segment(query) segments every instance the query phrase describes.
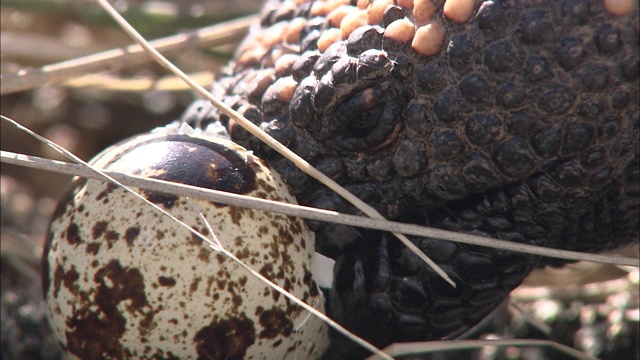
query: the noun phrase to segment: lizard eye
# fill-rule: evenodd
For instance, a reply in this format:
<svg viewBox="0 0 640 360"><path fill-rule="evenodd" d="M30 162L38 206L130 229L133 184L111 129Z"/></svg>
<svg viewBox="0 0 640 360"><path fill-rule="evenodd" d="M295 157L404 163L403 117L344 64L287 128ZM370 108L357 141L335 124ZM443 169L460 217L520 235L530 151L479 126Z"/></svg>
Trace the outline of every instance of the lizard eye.
<svg viewBox="0 0 640 360"><path fill-rule="evenodd" d="M376 150L390 143L395 138L402 115L402 110L395 90L383 85L377 85L363 90L349 98L337 107L332 116L326 120L327 122L323 129L322 136L328 144L339 150L348 151L363 151Z"/></svg>
<svg viewBox="0 0 640 360"><path fill-rule="evenodd" d="M380 108L375 108L370 110L369 110L363 114L358 115L349 122L348 129L349 133L356 137L364 137L370 133L374 130L377 123L377 119L380 114Z"/></svg>
<svg viewBox="0 0 640 360"><path fill-rule="evenodd" d="M345 124L346 128L350 135L356 138L363 138L370 134L376 127L380 119L381 111L381 104L376 101L381 94L380 89L373 89L369 88L348 100L337 109L334 115L334 120L338 122L338 125Z"/></svg>

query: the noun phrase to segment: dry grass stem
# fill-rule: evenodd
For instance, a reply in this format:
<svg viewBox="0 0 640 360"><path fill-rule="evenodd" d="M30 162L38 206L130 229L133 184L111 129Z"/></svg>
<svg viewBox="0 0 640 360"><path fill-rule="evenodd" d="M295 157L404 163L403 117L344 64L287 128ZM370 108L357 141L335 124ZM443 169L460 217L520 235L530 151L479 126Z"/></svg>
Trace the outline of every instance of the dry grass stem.
<svg viewBox="0 0 640 360"><path fill-rule="evenodd" d="M64 85L77 89L88 88L98 88L102 90L124 92L140 92L152 90L172 91L173 92L191 90L182 80L174 76L168 76L158 79L150 76L131 78L133 79L123 79L104 74L97 74L95 75L89 75L68 81ZM211 83L214 79L213 73L208 71L188 74L194 81L203 86Z"/></svg>
<svg viewBox="0 0 640 360"><path fill-rule="evenodd" d="M552 331L551 325L550 326L526 312L517 302L517 301L512 298L510 298L509 306L513 311L518 312L521 317L529 324L537 329L547 337L551 337Z"/></svg>
<svg viewBox="0 0 640 360"><path fill-rule="evenodd" d="M524 339L510 339L508 340L459 340L428 342L402 343L394 344L384 349L390 356L398 356L417 355L437 352L441 351L460 350L477 349L489 346L503 347L510 346L528 346L551 347L577 359L584 360L594 360L595 358L589 356L579 351L564 345L548 340ZM380 358L374 355L366 359L369 360L376 360Z"/></svg>
<svg viewBox="0 0 640 360"><path fill-rule="evenodd" d="M273 201L220 191L119 173L115 172L105 171L109 175L125 185L148 190L174 195L199 198L235 206L273 212L315 220L386 231L403 233L416 236L428 237L475 245L563 259L581 261L588 261L636 267L640 266L640 259L620 256L585 253L576 252L516 243L491 238L436 229L418 225L370 218L310 207ZM104 179L91 170L79 165L31 156L1 151L0 158L2 162L50 171L99 180Z"/></svg>
<svg viewBox="0 0 640 360"><path fill-rule="evenodd" d="M629 290L630 286L633 286L627 277L623 277L605 281L600 281L589 284L580 285L576 284L567 284L563 286L539 286L533 287L525 286L517 288L510 294L512 301L532 301L540 299L556 299L566 301L577 300L604 299L608 296L616 293Z"/></svg>
<svg viewBox="0 0 640 360"><path fill-rule="evenodd" d="M22 58L41 63L57 62L79 57L87 56L96 52L95 46L79 47L68 45L57 36L40 34L25 34L17 32L7 31L0 32L0 40L2 56L10 58Z"/></svg>
<svg viewBox="0 0 640 360"><path fill-rule="evenodd" d="M105 71L121 69L129 66L142 64L151 60L148 54L140 45L132 45L125 48L114 49L92 55L45 66L40 68L20 71L16 73L1 74L0 79L0 95L38 88L48 83L66 81L78 77ZM168 56L176 55L187 49L198 47L212 47L237 42L244 37L249 27L257 18L256 16L248 16L186 33L163 38L150 42L154 47Z"/></svg>

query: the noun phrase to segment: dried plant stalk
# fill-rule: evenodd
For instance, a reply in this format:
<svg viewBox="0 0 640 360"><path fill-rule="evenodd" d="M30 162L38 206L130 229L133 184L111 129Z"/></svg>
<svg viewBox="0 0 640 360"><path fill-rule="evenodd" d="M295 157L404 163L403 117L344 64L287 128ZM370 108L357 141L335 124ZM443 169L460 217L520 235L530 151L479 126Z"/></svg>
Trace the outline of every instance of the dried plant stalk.
<svg viewBox="0 0 640 360"><path fill-rule="evenodd" d="M38 88L48 83L66 81L77 77L100 72L120 69L134 65L144 64L152 59L140 45L132 45L122 49L115 49L92 55L45 66L40 68L29 70L24 70L14 73L3 74L0 78L0 95ZM187 49L198 47L212 47L237 42L244 37L249 27L257 18L256 16L249 16L200 29L196 31L172 36L156 40L150 42L152 46L162 52L167 56L173 56Z"/></svg>
<svg viewBox="0 0 640 360"><path fill-rule="evenodd" d="M402 233L410 235L433 238L530 254L577 261L589 261L617 265L640 266L640 259L610 255L575 252L512 242L485 237L448 231L417 225L353 215L293 204L284 203L216 190L200 188L193 186L109 171L103 171L124 185L174 195L198 198L229 205L279 213L309 219L385 231ZM93 179L105 181L103 177L85 166L4 151L0 151L0 158L2 162Z"/></svg>

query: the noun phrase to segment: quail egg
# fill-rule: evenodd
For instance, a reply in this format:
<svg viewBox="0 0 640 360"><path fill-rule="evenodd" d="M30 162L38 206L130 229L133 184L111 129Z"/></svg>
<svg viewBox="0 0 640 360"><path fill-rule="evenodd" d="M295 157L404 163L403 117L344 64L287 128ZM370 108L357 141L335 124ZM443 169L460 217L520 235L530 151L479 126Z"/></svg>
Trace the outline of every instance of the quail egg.
<svg viewBox="0 0 640 360"><path fill-rule="evenodd" d="M273 289L188 231L123 189L105 182L75 178L60 202L51 222L43 257L43 287L51 326L68 358L103 359L197 358L202 359L310 359L319 357L329 344L326 324ZM312 276L311 262L314 252L314 235L300 218L229 206L204 200L136 190L141 195L209 238L216 238L224 247L253 269L320 311L324 312L324 300ZM93 165L105 169L273 200L295 203L295 198L282 178L259 159L243 148L227 140L187 134L157 132L138 136L107 149L92 161Z"/></svg>

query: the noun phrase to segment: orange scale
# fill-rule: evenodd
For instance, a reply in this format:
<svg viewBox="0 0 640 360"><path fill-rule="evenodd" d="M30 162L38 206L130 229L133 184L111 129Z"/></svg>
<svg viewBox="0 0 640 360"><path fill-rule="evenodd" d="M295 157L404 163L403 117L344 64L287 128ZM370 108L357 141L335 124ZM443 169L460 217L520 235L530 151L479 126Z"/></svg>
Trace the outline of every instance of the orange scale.
<svg viewBox="0 0 640 360"><path fill-rule="evenodd" d="M286 31L287 33L288 22L282 22L272 26L266 31L263 34L262 41L262 45L267 48L271 47L282 42L285 37Z"/></svg>
<svg viewBox="0 0 640 360"><path fill-rule="evenodd" d="M337 28L332 28L325 31L320 37L317 41L318 50L323 53L328 47L337 41L340 41L342 38L342 30Z"/></svg>
<svg viewBox="0 0 640 360"><path fill-rule="evenodd" d="M400 43L407 43L413 39L415 34L415 29L414 24L410 21L405 18L403 19L399 19L393 22L387 26L383 37Z"/></svg>
<svg viewBox="0 0 640 360"><path fill-rule="evenodd" d="M290 76L286 77L278 80L271 86L275 88L277 94L277 100L284 102L290 102L297 87L298 83Z"/></svg>
<svg viewBox="0 0 640 360"><path fill-rule="evenodd" d="M358 11L354 11L346 15L343 19L340 25L340 28L342 32L342 38L344 39L348 38L351 33L356 29L366 24L367 18L367 10L360 10Z"/></svg>
<svg viewBox="0 0 640 360"><path fill-rule="evenodd" d="M417 24L421 24L429 22L432 18L436 12L436 8L431 0L414 0L413 14L414 20Z"/></svg>
<svg viewBox="0 0 640 360"><path fill-rule="evenodd" d="M474 10L475 6L475 0L447 0L444 5L444 10L443 8L444 16L450 20L459 23L463 23L467 22L470 18Z"/></svg>
<svg viewBox="0 0 640 360"><path fill-rule="evenodd" d="M362 10L367 9L367 8L372 0L357 0L357 2L356 6L360 9Z"/></svg>
<svg viewBox="0 0 640 360"><path fill-rule="evenodd" d="M385 10L390 5L395 5L394 0L376 0L371 3L367 9L367 23L371 25L382 24Z"/></svg>
<svg viewBox="0 0 640 360"><path fill-rule="evenodd" d="M606 11L616 16L622 16L630 14L634 11L638 11L638 4L637 0L603 0L603 5Z"/></svg>
<svg viewBox="0 0 640 360"><path fill-rule="evenodd" d="M327 15L327 19L333 27L339 28L341 23L345 16L353 11L356 11L356 7L344 5L337 8L332 11Z"/></svg>
<svg viewBox="0 0 640 360"><path fill-rule="evenodd" d="M435 21L417 29L412 42L412 48L418 53L425 56L432 56L437 54L442 48L444 41L445 31L443 26L439 21Z"/></svg>
<svg viewBox="0 0 640 360"><path fill-rule="evenodd" d="M350 0L330 0L326 2L326 7L327 13L330 13L341 6L350 5Z"/></svg>
<svg viewBox="0 0 640 360"><path fill-rule="evenodd" d="M290 21L288 26L285 32L285 36L284 38L287 43L292 44L298 44L300 40L300 34L306 25L307 24L307 20L303 18L297 17Z"/></svg>
<svg viewBox="0 0 640 360"><path fill-rule="evenodd" d="M275 69L277 77L283 77L288 75L291 73L291 69L294 63L298 60L300 56L296 54L285 54L279 57L275 63Z"/></svg>
<svg viewBox="0 0 640 360"><path fill-rule="evenodd" d="M397 2L398 6L400 6L408 10L410 10L414 8L414 0L398 0Z"/></svg>
<svg viewBox="0 0 640 360"><path fill-rule="evenodd" d="M327 4L324 2L314 2L311 7L310 12L311 17L322 16L323 16L327 15L328 11L327 10Z"/></svg>

